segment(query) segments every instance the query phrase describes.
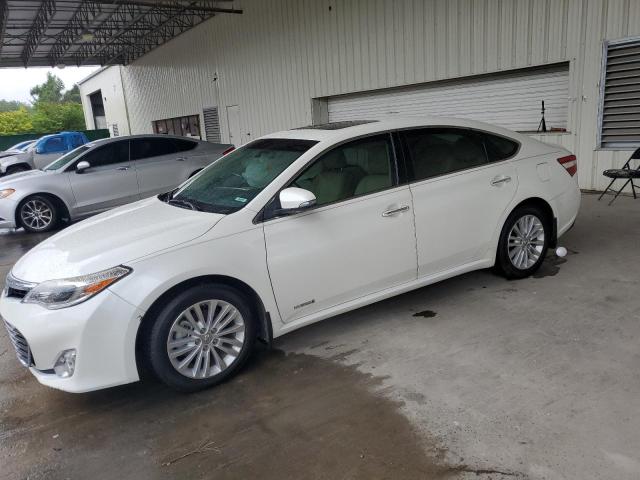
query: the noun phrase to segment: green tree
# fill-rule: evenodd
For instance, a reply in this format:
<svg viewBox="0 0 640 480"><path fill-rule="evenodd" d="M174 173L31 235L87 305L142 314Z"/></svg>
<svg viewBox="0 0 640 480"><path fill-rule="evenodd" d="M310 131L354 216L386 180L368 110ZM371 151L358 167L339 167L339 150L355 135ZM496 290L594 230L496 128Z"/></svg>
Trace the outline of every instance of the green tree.
<svg viewBox="0 0 640 480"><path fill-rule="evenodd" d="M63 95L62 101L65 103L76 103L80 104L81 102L81 98L79 88L77 84L75 84L72 89L66 91Z"/></svg>
<svg viewBox="0 0 640 480"><path fill-rule="evenodd" d="M82 106L77 103L47 103L41 102L36 105L32 118L32 124L34 129L38 132L52 132L66 130L83 130L86 128Z"/></svg>
<svg viewBox="0 0 640 480"><path fill-rule="evenodd" d="M58 77L50 72L48 72L46 81L42 84L34 86L30 91L31 97L32 95L34 105L36 105L40 102L55 103L61 102L63 98L64 82Z"/></svg>
<svg viewBox="0 0 640 480"><path fill-rule="evenodd" d="M19 101L5 100L0 100L0 112L7 112L16 111L20 109L21 108L28 108L28 106L24 103Z"/></svg>
<svg viewBox="0 0 640 480"><path fill-rule="evenodd" d="M0 135L9 135L33 132L34 129L30 112L26 108L22 107L20 109L8 112L0 112Z"/></svg>

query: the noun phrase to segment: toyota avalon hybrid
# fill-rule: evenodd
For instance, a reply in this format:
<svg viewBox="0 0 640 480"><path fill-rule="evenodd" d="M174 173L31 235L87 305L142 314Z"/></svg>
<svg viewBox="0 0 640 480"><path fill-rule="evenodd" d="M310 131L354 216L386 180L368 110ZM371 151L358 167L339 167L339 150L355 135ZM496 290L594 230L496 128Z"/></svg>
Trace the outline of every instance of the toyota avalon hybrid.
<svg viewBox="0 0 640 480"><path fill-rule="evenodd" d="M42 384L71 392L85 392L139 380L141 371L149 371L168 386L185 392L209 387L236 374L253 350L257 339L268 342L299 327L472 270L494 267L511 279L526 277L539 269L547 251L574 223L580 205L576 157L561 147L548 145L510 131L479 122L438 118L394 119L335 123L274 133L254 141L226 155L176 189L93 217L53 235L21 258L9 274L0 303L0 311L20 361Z"/></svg>

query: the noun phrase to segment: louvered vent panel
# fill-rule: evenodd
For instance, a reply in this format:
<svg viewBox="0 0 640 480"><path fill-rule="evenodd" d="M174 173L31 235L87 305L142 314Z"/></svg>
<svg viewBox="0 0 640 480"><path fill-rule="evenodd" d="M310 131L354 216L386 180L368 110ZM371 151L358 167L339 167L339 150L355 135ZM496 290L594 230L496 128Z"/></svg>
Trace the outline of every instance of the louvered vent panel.
<svg viewBox="0 0 640 480"><path fill-rule="evenodd" d="M211 107L203 109L204 124L205 128L206 140L210 142L216 143L220 143L221 141L220 125L218 111L218 107Z"/></svg>
<svg viewBox="0 0 640 480"><path fill-rule="evenodd" d="M607 55L602 116L601 147L617 147L636 146L640 144L640 40L631 43L607 45Z"/></svg>

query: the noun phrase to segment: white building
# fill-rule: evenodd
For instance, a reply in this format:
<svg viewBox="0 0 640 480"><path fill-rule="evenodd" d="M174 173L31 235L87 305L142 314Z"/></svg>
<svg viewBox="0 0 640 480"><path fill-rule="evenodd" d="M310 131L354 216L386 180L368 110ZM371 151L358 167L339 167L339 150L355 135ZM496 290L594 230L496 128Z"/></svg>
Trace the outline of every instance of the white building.
<svg viewBox="0 0 640 480"><path fill-rule="evenodd" d="M120 134L162 132L196 135L211 140L241 144L272 131L327 121L377 117L390 114L439 114L479 119L520 131L536 132L541 119L541 102L545 101L548 132L535 137L566 146L579 157L579 184L586 189L603 189L606 183L601 170L622 165L640 142L640 0L242 0L243 15L216 16L123 67L109 67L94 74L80 85L88 126L101 121L92 108L91 95L101 91L106 125Z"/></svg>

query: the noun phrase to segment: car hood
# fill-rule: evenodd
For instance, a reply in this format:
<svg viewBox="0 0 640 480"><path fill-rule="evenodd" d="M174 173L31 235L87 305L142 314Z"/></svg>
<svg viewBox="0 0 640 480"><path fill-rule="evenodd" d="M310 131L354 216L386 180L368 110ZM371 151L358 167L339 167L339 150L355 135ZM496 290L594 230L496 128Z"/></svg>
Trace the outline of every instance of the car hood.
<svg viewBox="0 0 640 480"><path fill-rule="evenodd" d="M97 272L133 261L137 259L189 241L201 236L213 227L224 215L205 212L192 211L167 204L155 198L150 198L102 214L74 225L44 241L26 254L14 265L12 272L15 277L28 282L39 282L47 280L73 277Z"/></svg>
<svg viewBox="0 0 640 480"><path fill-rule="evenodd" d="M27 170L29 171L20 172L4 176L0 178L0 187L5 188L15 188L21 184L27 183L33 179L33 178L40 177L44 175L50 175L56 173L53 171L49 172L45 172L40 170Z"/></svg>
<svg viewBox="0 0 640 480"><path fill-rule="evenodd" d="M0 152L0 158L2 158L12 156L16 156L22 153L24 153L18 150L8 150Z"/></svg>

